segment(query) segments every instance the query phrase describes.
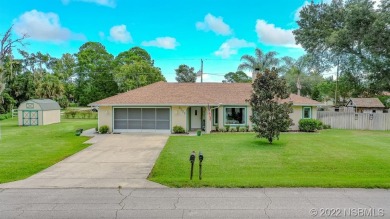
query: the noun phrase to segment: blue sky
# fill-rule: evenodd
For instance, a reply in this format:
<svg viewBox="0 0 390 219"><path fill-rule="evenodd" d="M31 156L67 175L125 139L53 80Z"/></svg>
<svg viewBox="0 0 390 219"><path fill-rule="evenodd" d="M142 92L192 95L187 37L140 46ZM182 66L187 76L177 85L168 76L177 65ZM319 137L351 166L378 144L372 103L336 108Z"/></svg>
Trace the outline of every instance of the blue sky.
<svg viewBox="0 0 390 219"><path fill-rule="evenodd" d="M240 62L240 57L244 54L254 54L254 49L258 47L267 52L273 50L278 52L280 57L288 55L294 57L304 54L304 50L296 45L291 31L296 28L297 10L309 2L302 0L280 0L276 1L264 0L186 0L182 1L172 0L159 1L155 0L144 1L122 0L26 0L22 1L8 0L2 0L0 4L0 33L4 33L10 25L14 23L14 32L15 36L25 33L29 34L28 45L24 49L30 52L39 52L48 53L55 57L59 57L64 53L77 53L80 46L88 41L97 41L103 44L111 54L116 55L135 46L139 46L147 50L155 61L155 65L161 68L164 75L168 81L175 81L175 70L181 63L194 67L197 72L200 68L200 59L204 59L204 72L209 74L204 75L204 82L223 81L223 75L230 71L235 71Z"/></svg>

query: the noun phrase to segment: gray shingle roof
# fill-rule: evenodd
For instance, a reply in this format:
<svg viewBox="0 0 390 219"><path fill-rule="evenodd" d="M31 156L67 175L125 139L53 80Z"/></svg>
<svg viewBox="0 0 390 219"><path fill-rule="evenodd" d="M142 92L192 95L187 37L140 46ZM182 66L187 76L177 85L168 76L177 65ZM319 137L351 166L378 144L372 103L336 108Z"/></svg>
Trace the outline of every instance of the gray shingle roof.
<svg viewBox="0 0 390 219"><path fill-rule="evenodd" d="M61 108L57 102L53 100L49 99L31 99L27 101L29 102L33 102L37 104L41 107L42 110L60 110Z"/></svg>
<svg viewBox="0 0 390 219"><path fill-rule="evenodd" d="M378 98L351 98L351 100L356 107L374 108L385 108L385 107L382 103Z"/></svg>

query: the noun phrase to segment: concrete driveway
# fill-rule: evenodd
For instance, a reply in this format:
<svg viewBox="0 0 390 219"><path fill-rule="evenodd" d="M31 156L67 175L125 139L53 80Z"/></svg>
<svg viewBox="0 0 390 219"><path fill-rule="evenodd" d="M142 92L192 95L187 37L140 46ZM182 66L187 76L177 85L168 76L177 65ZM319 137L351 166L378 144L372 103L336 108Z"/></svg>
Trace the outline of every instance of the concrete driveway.
<svg viewBox="0 0 390 219"><path fill-rule="evenodd" d="M54 165L43 171L24 180L4 184L0 184L0 188L117 188L120 186L123 188L164 188L162 185L146 180L169 136L166 134L136 133L132 134L120 134L98 135L86 142L94 144L74 155Z"/></svg>

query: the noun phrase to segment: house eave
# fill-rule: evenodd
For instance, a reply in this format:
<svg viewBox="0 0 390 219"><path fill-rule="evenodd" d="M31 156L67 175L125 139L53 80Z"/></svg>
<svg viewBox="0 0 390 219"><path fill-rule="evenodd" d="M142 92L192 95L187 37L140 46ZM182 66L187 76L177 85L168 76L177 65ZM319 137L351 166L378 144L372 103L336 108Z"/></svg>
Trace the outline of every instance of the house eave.
<svg viewBox="0 0 390 219"><path fill-rule="evenodd" d="M213 106L232 105L248 105L250 104L242 103L223 103L217 104L213 103L207 104L203 103L199 104L198 103L186 104L175 103L157 104L96 104L92 103L92 104L87 105L92 107L97 106L133 106Z"/></svg>

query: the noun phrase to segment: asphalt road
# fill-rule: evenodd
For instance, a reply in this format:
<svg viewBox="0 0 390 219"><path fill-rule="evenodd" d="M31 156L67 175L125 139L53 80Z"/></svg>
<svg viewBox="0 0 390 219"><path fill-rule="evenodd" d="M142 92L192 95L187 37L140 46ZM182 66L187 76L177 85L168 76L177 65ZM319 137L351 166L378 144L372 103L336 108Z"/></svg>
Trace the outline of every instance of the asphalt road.
<svg viewBox="0 0 390 219"><path fill-rule="evenodd" d="M390 218L390 190L378 189L325 189L307 188L287 189L283 188L251 189L216 189L212 188L192 189L174 189L170 188L152 189L88 189L84 188L76 189L0 189L0 218L143 218Z"/></svg>

